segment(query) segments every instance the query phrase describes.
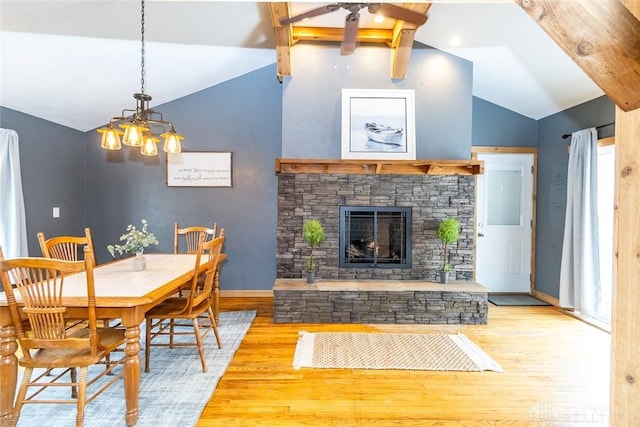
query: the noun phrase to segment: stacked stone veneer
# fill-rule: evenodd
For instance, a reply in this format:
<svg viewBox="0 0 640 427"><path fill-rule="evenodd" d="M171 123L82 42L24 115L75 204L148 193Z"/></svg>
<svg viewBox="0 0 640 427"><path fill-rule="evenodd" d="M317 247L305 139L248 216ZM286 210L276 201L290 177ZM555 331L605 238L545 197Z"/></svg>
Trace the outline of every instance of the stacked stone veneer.
<svg viewBox="0 0 640 427"><path fill-rule="evenodd" d="M309 286L303 279L278 279L274 285L274 323L381 323L404 324L486 324L488 311L487 293L488 289L474 282L460 281L446 285L424 281L322 281Z"/></svg>
<svg viewBox="0 0 640 427"><path fill-rule="evenodd" d="M442 175L369 175L316 174L278 174L277 278L301 278L304 274L304 261L312 251L302 238L303 221L314 218L320 220L325 230L327 240L312 253L320 265L315 277L322 279L438 280L438 272L443 259L443 248L436 236L437 227L440 220L454 215L461 223L461 239L450 247L450 262L455 266L451 279L471 280L473 276L473 227L475 196L475 178L471 176ZM410 269L362 268L339 268L339 209L340 205L359 206L412 206L412 253Z"/></svg>

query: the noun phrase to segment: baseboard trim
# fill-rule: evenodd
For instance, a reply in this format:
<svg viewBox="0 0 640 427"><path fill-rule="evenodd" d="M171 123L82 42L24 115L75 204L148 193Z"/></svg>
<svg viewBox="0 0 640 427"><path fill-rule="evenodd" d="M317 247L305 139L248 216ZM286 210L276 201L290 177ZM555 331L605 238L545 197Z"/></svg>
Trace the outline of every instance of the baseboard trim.
<svg viewBox="0 0 640 427"><path fill-rule="evenodd" d="M548 295L538 291L532 291L532 296L553 305L559 309L563 313L571 317L575 318L584 322L607 333L611 334L611 326L603 322L593 318L587 317L575 312L571 309L561 308L559 303L559 299Z"/></svg>
<svg viewBox="0 0 640 427"><path fill-rule="evenodd" d="M273 297L273 290L220 290L220 297L227 297L254 298L269 297Z"/></svg>
<svg viewBox="0 0 640 427"><path fill-rule="evenodd" d="M597 319L582 315L573 311L574 310L560 308L560 311L567 315L577 319L587 324L603 331L604 332L611 334L611 326Z"/></svg>
<svg viewBox="0 0 640 427"><path fill-rule="evenodd" d="M273 290L220 290L220 296L223 297L274 297ZM542 292L534 290L531 294L532 296L550 304L554 306L559 307L559 300Z"/></svg>
<svg viewBox="0 0 640 427"><path fill-rule="evenodd" d="M534 297L556 307L559 307L559 300L556 298L539 291L535 290L533 290L531 294Z"/></svg>

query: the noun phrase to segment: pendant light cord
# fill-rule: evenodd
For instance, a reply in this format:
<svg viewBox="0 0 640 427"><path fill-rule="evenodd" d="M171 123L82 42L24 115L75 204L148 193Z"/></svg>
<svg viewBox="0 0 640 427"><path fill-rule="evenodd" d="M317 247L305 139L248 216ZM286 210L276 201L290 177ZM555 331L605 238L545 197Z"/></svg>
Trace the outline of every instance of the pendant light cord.
<svg viewBox="0 0 640 427"><path fill-rule="evenodd" d="M145 7L144 9L145 1L141 0L141 81L140 79L141 85L141 93L144 94L145 92L144 85L145 87L145 44L144 40L145 26Z"/></svg>

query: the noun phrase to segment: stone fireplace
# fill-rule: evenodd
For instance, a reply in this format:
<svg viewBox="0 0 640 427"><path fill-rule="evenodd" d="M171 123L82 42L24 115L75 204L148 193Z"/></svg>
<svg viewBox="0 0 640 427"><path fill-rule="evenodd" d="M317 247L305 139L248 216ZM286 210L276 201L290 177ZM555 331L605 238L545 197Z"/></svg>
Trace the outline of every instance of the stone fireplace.
<svg viewBox="0 0 640 427"><path fill-rule="evenodd" d="M474 264L473 242L475 193L475 180L474 175L385 174L303 173L287 173L279 172L278 179L277 271L278 279L301 278L304 274L303 264L311 250L302 238L302 228L304 221L314 218L321 222L325 230L326 240L320 247L314 250L314 258L320 263L316 276L319 280L438 280L438 271L443 259L442 246L435 233L440 219L456 216L461 224L460 240L451 248L450 261L454 266L453 280L472 280ZM410 253L404 265L387 265L383 268L366 263L359 266L341 266L340 231L341 207L361 207L408 208L410 212Z"/></svg>
<svg viewBox="0 0 640 427"><path fill-rule="evenodd" d="M274 287L274 322L279 323L375 323L486 324L488 311L487 288L473 281L475 179L473 175L482 173L482 163L475 161L391 161L276 159L278 179L277 278ZM439 222L448 217L456 217L461 223L460 240L450 248L450 261L453 265L454 282L444 285L436 282L443 259L443 247L435 235ZM316 274L318 281L310 285L303 280L305 260L312 252L302 237L303 223L310 219L318 219L325 229L326 241L312 253L320 265ZM353 263L345 265L348 252L352 252Z"/></svg>

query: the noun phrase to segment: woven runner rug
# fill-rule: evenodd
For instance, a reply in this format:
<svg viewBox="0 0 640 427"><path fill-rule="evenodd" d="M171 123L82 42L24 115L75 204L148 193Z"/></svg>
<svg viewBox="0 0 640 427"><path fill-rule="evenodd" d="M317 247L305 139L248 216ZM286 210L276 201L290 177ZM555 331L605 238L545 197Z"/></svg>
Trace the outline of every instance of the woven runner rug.
<svg viewBox="0 0 640 427"><path fill-rule="evenodd" d="M293 365L296 370L302 367L315 368L383 369L450 371L481 371L488 370L503 372L502 367L464 335L391 333L343 333L325 332L311 333L301 330L297 343Z"/></svg>

